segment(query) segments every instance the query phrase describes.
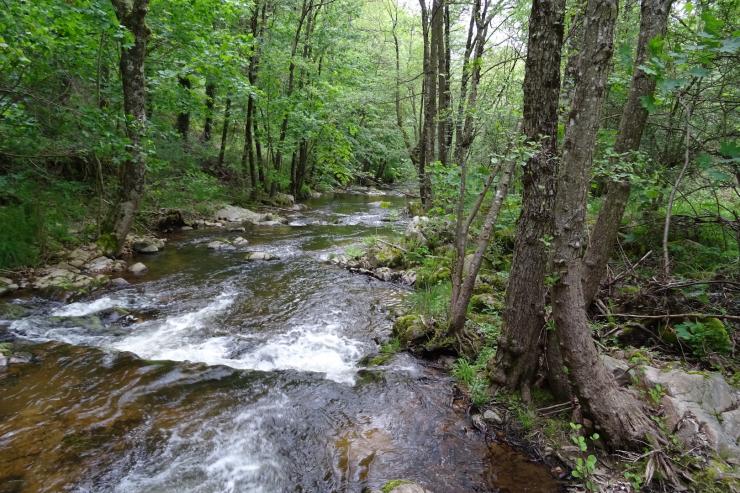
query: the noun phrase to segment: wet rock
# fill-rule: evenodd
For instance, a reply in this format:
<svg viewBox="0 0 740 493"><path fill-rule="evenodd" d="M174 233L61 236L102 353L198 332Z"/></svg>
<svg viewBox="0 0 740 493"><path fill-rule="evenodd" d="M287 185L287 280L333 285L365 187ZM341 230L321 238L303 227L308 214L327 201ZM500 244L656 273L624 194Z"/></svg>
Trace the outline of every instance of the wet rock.
<svg viewBox="0 0 740 493"><path fill-rule="evenodd" d="M140 275L148 271L148 269L146 265L140 262L137 262L129 267L128 270L131 273L135 275Z"/></svg>
<svg viewBox="0 0 740 493"><path fill-rule="evenodd" d="M97 281L94 278L86 275L80 274L56 267L52 267L41 270L40 274L30 286L35 289L55 289L70 290L87 288Z"/></svg>
<svg viewBox="0 0 740 493"><path fill-rule="evenodd" d="M90 244L82 247L77 248L67 254L67 258L68 264L76 268L80 268L85 264L91 260L102 255L102 250L94 244Z"/></svg>
<svg viewBox="0 0 740 493"><path fill-rule="evenodd" d="M392 331L394 336L398 338L402 345L408 345L425 337L428 335L428 330L422 319L417 315L405 315L395 320Z"/></svg>
<svg viewBox="0 0 740 493"><path fill-rule="evenodd" d="M663 371L649 366L643 368L642 377L646 386L654 388L659 384L665 393L661 400L667 423L689 446L701 445L703 441L723 458L734 458L735 463L740 463L740 400L740 391L731 387L719 373L690 373L680 370Z"/></svg>
<svg viewBox="0 0 740 493"><path fill-rule="evenodd" d="M292 207L295 203L295 198L293 195L282 193L278 193L273 197L272 202L276 205L282 207Z"/></svg>
<svg viewBox="0 0 740 493"><path fill-rule="evenodd" d="M230 225L226 227L229 232L242 232L242 233L246 231L246 228L242 226L236 225Z"/></svg>
<svg viewBox="0 0 740 493"><path fill-rule="evenodd" d="M53 316L48 319L54 326L62 328L80 328L92 332L98 332L104 330L104 325L101 319L96 315L87 315L83 316Z"/></svg>
<svg viewBox="0 0 740 493"><path fill-rule="evenodd" d="M145 254L156 253L160 250L156 245L149 243L142 242L134 243L132 247L135 252Z"/></svg>
<svg viewBox="0 0 740 493"><path fill-rule="evenodd" d="M20 288L18 284L14 283L13 280L5 277L0 277L0 295L6 294L14 291Z"/></svg>
<svg viewBox="0 0 740 493"><path fill-rule="evenodd" d="M221 228L223 227L223 223L221 222L216 221L216 222L207 221L203 221L203 226L208 227L217 228Z"/></svg>
<svg viewBox="0 0 740 493"><path fill-rule="evenodd" d="M491 409L487 409L483 414L483 420L490 423L497 424L501 424L504 422L503 418L499 414L499 413Z"/></svg>
<svg viewBox="0 0 740 493"><path fill-rule="evenodd" d="M240 236L238 236L231 241L231 244L237 247L240 247L245 246L249 244L248 240Z"/></svg>
<svg viewBox="0 0 740 493"><path fill-rule="evenodd" d="M22 318L26 316L30 313L30 310L24 306L12 303L0 303L0 319L9 320L16 320Z"/></svg>
<svg viewBox="0 0 740 493"><path fill-rule="evenodd" d="M404 480L392 480L383 485L380 492L387 493L431 493L430 491L413 482Z"/></svg>
<svg viewBox="0 0 740 493"><path fill-rule="evenodd" d="M89 272L100 274L98 273L119 272L125 270L126 266L126 262L122 260L114 260L104 256L100 256L85 264L84 268Z"/></svg>
<svg viewBox="0 0 740 493"><path fill-rule="evenodd" d="M279 257L270 253L266 252L254 251L256 252L251 252L246 255L244 259L251 261L258 261L256 260L267 261L278 260Z"/></svg>
<svg viewBox="0 0 740 493"><path fill-rule="evenodd" d="M264 220L265 215L240 207L229 205L215 212L215 219L235 223L240 223L244 222L256 224Z"/></svg>
<svg viewBox="0 0 740 493"><path fill-rule="evenodd" d="M110 285L111 287L120 288L126 287L130 285L130 284L126 279L122 278L118 277L120 278L115 278L110 281Z"/></svg>
<svg viewBox="0 0 740 493"><path fill-rule="evenodd" d="M192 226L185 225L180 228L181 231L190 231L194 229Z"/></svg>
<svg viewBox="0 0 740 493"><path fill-rule="evenodd" d="M165 247L166 240L152 236L136 236L128 235L127 240L130 244L133 251L139 253L149 254L158 252Z"/></svg>
<svg viewBox="0 0 740 493"><path fill-rule="evenodd" d="M421 243L426 243L427 239L423 231L423 226L429 222L429 218L425 216L414 216L407 226L404 234L407 238L415 240Z"/></svg>
<svg viewBox="0 0 740 493"><path fill-rule="evenodd" d="M220 251L229 251L234 250L237 248L226 241L215 240L208 243L207 246L208 249Z"/></svg>
<svg viewBox="0 0 740 493"><path fill-rule="evenodd" d="M33 362L33 356L29 353L13 353L7 360L8 365L18 364L27 364Z"/></svg>
<svg viewBox="0 0 740 493"><path fill-rule="evenodd" d="M320 192L315 191L311 191L309 195L311 199L318 199L322 197L322 193Z"/></svg>

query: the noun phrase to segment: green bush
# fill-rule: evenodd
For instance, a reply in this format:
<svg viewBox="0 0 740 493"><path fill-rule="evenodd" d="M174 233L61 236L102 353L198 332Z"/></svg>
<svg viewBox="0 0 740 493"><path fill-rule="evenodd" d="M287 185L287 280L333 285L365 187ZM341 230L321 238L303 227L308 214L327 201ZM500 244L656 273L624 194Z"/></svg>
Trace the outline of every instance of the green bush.
<svg viewBox="0 0 740 493"><path fill-rule="evenodd" d="M722 353L728 353L731 349L731 341L725 326L718 318L710 318L702 321L687 321L675 326L676 334L680 341L687 344L691 349L694 354L701 356L711 352Z"/></svg>

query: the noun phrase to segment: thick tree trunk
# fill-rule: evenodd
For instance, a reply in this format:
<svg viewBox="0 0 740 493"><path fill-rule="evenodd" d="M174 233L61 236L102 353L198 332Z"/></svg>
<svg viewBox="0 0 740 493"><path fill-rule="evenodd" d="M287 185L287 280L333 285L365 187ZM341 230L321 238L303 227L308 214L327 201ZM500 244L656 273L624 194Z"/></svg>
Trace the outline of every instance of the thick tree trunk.
<svg viewBox="0 0 740 493"><path fill-rule="evenodd" d="M642 135L647 121L648 113L641 103L643 98L652 94L655 90L656 80L641 69L648 57L648 44L652 39L665 33L672 0L642 0L640 30L632 80L627 101L623 109L619 129L614 148L615 153L624 154L639 150ZM584 271L583 288L586 307L590 306L597 293L613 248L630 193L630 182L627 178L619 180L610 180L607 184L607 192L592 232L584 260Z"/></svg>
<svg viewBox="0 0 740 493"><path fill-rule="evenodd" d="M431 62L438 64L436 69L437 75L438 98L437 117L437 158L441 163L446 164L448 155L447 146L447 123L449 116L449 94L446 55L447 53L445 39L445 15L447 8L444 0L440 0L438 8L433 21L433 38L435 38L436 50L437 58Z"/></svg>
<svg viewBox="0 0 740 493"><path fill-rule="evenodd" d="M560 80L560 62L563 39L565 0L535 0L532 5L529 24L528 52L525 67L523 131L529 142L539 143L539 148L524 167L522 209L517 226L514 255L507 288L503 327L492 373L494 381L513 390L520 390L525 399L529 398L529 390L537 368L544 340L545 314L545 276L547 271L549 250L548 239L552 231L553 211L555 196L557 161L557 129Z"/></svg>
<svg viewBox="0 0 740 493"><path fill-rule="evenodd" d="M190 110L184 110L178 114L176 122L176 128L182 139L186 142L188 141L190 122ZM192 86L190 78L186 76L179 76L178 82L184 93L188 95Z"/></svg>
<svg viewBox="0 0 740 493"><path fill-rule="evenodd" d="M431 208L432 196L431 180L425 168L434 161L435 144L435 122L437 105L436 101L437 75L436 71L437 63L437 44L434 35L434 19L439 7L439 0L433 0L431 11L427 8L425 0L420 0L423 34L423 69L424 75L422 95L423 103L423 114L420 141L419 139L417 169L419 182L421 203L424 209Z"/></svg>
<svg viewBox="0 0 740 493"><path fill-rule="evenodd" d="M216 89L215 83L211 82L207 82L205 87L206 101L206 112L204 124L202 140L205 142L210 142L212 136L213 116L213 111L215 103Z"/></svg>
<svg viewBox="0 0 740 493"><path fill-rule="evenodd" d="M227 97L225 104L223 125L222 128L220 148L217 165L217 169L221 169L224 163L226 147L228 133L228 129L230 122L231 98Z"/></svg>
<svg viewBox="0 0 740 493"><path fill-rule="evenodd" d="M148 0L112 0L118 21L132 33L134 41L131 45L121 46L120 69L123 93L124 111L128 117L126 129L129 140L129 157L121 167L121 185L119 197L112 213L111 240L106 248L110 254L120 254L144 193L146 166L146 154L143 148L143 138L147 121L146 114L146 89L144 67L147 41L150 33L145 21L148 8Z"/></svg>
<svg viewBox="0 0 740 493"><path fill-rule="evenodd" d="M555 212L554 266L558 277L552 292L554 317L562 355L575 393L586 414L592 417L596 426L614 447L644 446L646 436L653 434L653 428L639 401L632 395L619 387L601 360L592 337L583 302L582 277L582 254L591 162L603 104L607 78L613 47L613 36L618 11L617 0L589 0L584 25L584 46L580 59L579 80L575 91L565 136Z"/></svg>

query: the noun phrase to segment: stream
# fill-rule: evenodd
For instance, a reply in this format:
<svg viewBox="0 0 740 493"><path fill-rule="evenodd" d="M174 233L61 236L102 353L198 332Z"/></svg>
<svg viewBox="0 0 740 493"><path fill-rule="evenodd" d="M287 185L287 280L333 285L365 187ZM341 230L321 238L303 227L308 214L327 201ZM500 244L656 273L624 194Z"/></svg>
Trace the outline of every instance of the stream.
<svg viewBox="0 0 740 493"><path fill-rule="evenodd" d="M31 363L11 365L0 377L0 493L50 491L107 492L362 492L380 488L388 479L410 479L435 492L555 492L560 490L546 467L475 430L449 376L406 353L397 354L381 367L364 367L360 361L390 335L393 309L403 304L404 287L350 273L325 261L329 255L373 235L391 235L403 230L403 196L342 195L310 201L308 210L288 214L290 225L248 228L244 234L209 229L176 233L161 253L136 257L150 268L144 276L127 278L132 284L70 304L30 297L12 301L29 309L25 317L0 323L34 359ZM245 261L243 251L211 251L205 247L210 240L240 236L249 239L249 248L278 255L279 261Z"/></svg>

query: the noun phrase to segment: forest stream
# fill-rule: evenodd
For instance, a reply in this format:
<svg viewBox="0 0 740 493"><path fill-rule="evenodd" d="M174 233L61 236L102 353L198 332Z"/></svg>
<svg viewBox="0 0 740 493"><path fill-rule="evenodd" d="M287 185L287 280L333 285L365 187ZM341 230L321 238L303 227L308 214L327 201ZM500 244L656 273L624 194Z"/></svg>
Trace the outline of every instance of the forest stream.
<svg viewBox="0 0 740 493"><path fill-rule="evenodd" d="M311 201L307 211L289 213L290 225L250 228L244 234L204 229L175 234L160 254L139 257L150 267L145 276L128 278L131 285L68 304L28 296L14 301L30 309L23 319L0 321L33 357L30 363L11 365L0 380L0 492L73 491L132 492L357 492L374 490L395 477L412 480L434 492L556 492L559 486L546 467L475 429L451 377L406 353L399 353L383 366L364 367L361 360L390 335L393 308L402 303L405 288L349 272L326 262L329 255L369 236L403 231L404 221L398 213L406 200L400 195L373 196L345 194ZM278 261L245 261L243 251L208 251L209 240L240 235L249 239L250 247L279 256Z"/></svg>

